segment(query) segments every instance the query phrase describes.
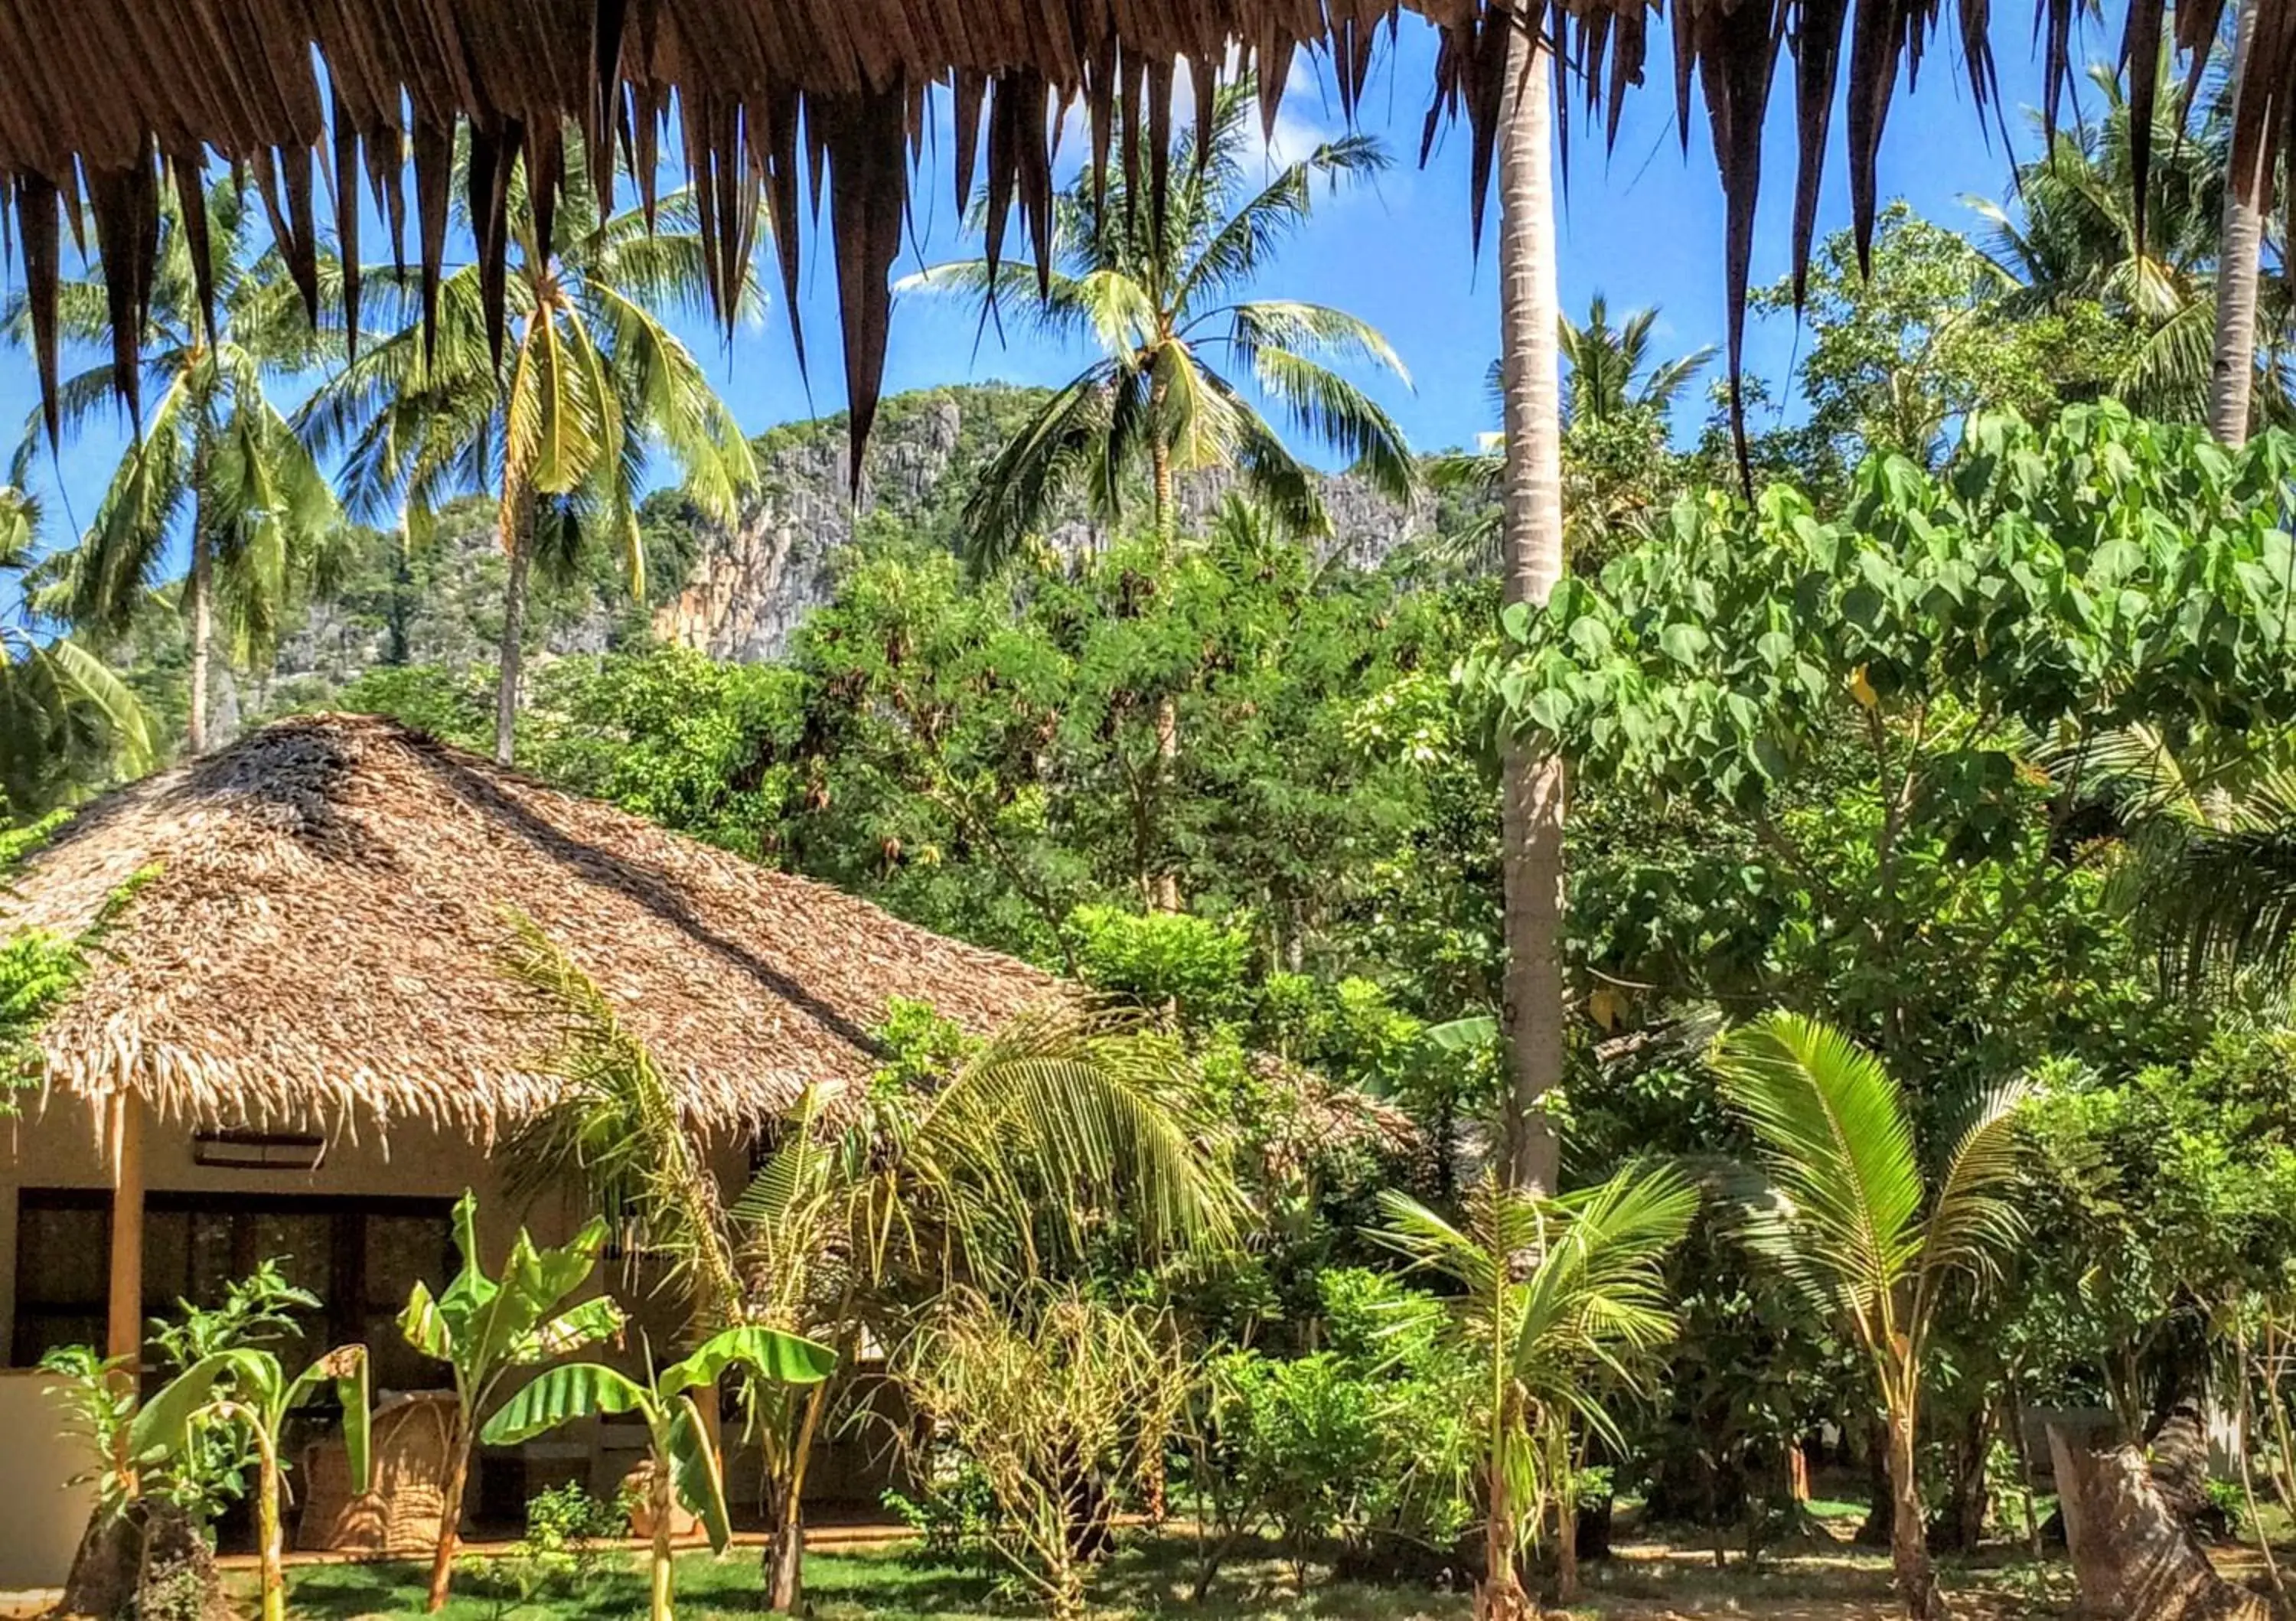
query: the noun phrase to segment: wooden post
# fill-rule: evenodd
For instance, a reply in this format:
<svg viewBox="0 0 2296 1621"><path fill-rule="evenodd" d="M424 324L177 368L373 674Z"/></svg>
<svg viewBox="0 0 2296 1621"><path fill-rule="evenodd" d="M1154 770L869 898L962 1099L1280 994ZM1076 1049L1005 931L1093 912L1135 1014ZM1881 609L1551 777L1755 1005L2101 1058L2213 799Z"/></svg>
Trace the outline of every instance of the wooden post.
<svg viewBox="0 0 2296 1621"><path fill-rule="evenodd" d="M113 1198L111 1214L108 1306L107 1355L129 1358L131 1371L140 1355L143 1338L143 1267L144 1200L144 1104L135 1093L122 1092L113 1104L111 1142Z"/></svg>

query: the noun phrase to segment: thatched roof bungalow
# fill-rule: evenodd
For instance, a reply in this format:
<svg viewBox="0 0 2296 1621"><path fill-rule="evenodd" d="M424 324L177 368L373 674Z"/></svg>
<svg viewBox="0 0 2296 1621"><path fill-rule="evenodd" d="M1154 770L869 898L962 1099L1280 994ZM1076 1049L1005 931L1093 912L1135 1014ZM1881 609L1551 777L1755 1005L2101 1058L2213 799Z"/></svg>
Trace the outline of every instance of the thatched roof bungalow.
<svg viewBox="0 0 2296 1621"><path fill-rule="evenodd" d="M0 928L78 932L133 881L72 999L40 1029L22 1118L0 1126L0 1363L24 1370L53 1344L108 1339L115 1355L137 1350L143 1320L279 1256L324 1303L311 1332L368 1343L384 1387L431 1382L391 1324L414 1279L442 1275L451 1199L474 1186L495 1254L521 1220L549 1239L575 1212L510 1206L488 1156L495 1138L550 1096L551 1021L504 970L517 917L529 918L593 978L668 1072L731 1178L742 1175L752 1131L811 1083L865 1077L890 996L921 998L977 1034L1058 992L1057 981L1022 962L931 934L830 888L768 870L373 717L319 716L282 721L217 752L104 796L80 812L0 896ZM0 1589L23 1583L69 1557L79 1512L62 1493L44 1492L0 1538ZM31 1378L0 1378L0 1452L43 1448L57 1420Z"/></svg>
<svg viewBox="0 0 2296 1621"><path fill-rule="evenodd" d="M863 1078L873 1065L869 1035L894 995L923 1000L978 1034L1050 993L1054 980L1018 961L930 933L827 886L773 871L371 716L319 716L275 723L222 751L107 795L78 815L0 901L0 926L75 933L94 919L114 890L144 875L73 1000L39 1035L41 1081L101 1110L133 1096L158 1119L186 1127L365 1134L415 1120L488 1138L547 1095L533 1005L501 971L516 916L528 917L600 985L680 1085L698 1126L736 1133L774 1116L808 1083Z"/></svg>

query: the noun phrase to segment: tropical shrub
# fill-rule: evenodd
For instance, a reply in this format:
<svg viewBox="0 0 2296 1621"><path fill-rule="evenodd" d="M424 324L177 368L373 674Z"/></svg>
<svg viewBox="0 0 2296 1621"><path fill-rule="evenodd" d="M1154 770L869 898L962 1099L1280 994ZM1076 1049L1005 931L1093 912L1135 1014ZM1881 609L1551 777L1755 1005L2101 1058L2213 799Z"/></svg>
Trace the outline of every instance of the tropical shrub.
<svg viewBox="0 0 2296 1621"><path fill-rule="evenodd" d="M540 1374L488 1418L480 1435L488 1445L514 1445L569 1422L600 1415L635 1414L647 1425L652 1466L650 1607L651 1621L672 1621L674 1601L673 1509L681 1505L700 1520L714 1551L723 1552L731 1537L721 1468L705 1415L695 1396L715 1404L723 1378L736 1371L757 1383L817 1384L827 1377L837 1360L833 1352L804 1338L753 1324L722 1330L703 1340L686 1358L657 1371L649 1368L643 1381L595 1363L564 1363Z"/></svg>
<svg viewBox="0 0 2296 1621"><path fill-rule="evenodd" d="M169 1456L198 1446L206 1429L216 1422L234 1423L244 1429L257 1453L256 1500L262 1621L285 1621L285 1587L281 1509L284 1470L283 1430L291 1416L322 1388L331 1386L338 1402L355 1494L365 1493L369 1478L368 1431L370 1410L366 1347L349 1344L324 1354L291 1379L275 1353L242 1347L211 1352L184 1369L141 1406L128 1429L128 1457Z"/></svg>
<svg viewBox="0 0 2296 1621"><path fill-rule="evenodd" d="M1599 1186L1555 1198L1517 1190L1490 1175L1472 1192L1459 1224L1393 1190L1381 1196L1387 1220L1377 1236L1398 1251L1449 1280L1461 1292L1454 1306L1460 1334L1477 1361L1474 1414L1482 1433L1475 1453L1484 1496L1486 1572L1478 1612L1506 1621L1528 1612L1516 1570L1516 1556L1552 1513L1558 1527L1561 1598L1569 1603L1575 1583L1575 1516L1582 1435L1617 1443L1620 1432L1604 1401L1614 1388L1637 1389L1655 1351L1675 1330L1662 1291L1664 1259L1686 1233L1700 1203L1696 1188L1673 1169L1629 1167Z"/></svg>
<svg viewBox="0 0 2296 1621"><path fill-rule="evenodd" d="M1296 1583L1304 1590L1309 1557L1321 1544L1360 1530L1373 1480L1382 1471L1384 1433L1378 1392L1341 1358L1329 1351L1283 1360L1247 1349L1223 1354L1208 1369L1210 1426L1216 1438L1211 1462L1251 1519L1273 1521L1292 1565Z"/></svg>
<svg viewBox="0 0 2296 1621"><path fill-rule="evenodd" d="M973 1461L985 1479L997 1513L983 1535L1008 1567L1058 1621L1071 1621L1084 1612L1086 1563L1104 1532L1110 1494L1127 1484L1160 1478L1165 1452L1193 1375L1168 1319L1142 1308L1111 1306L1071 1289L1046 1290L1009 1308L970 1289L958 1289L935 1308L892 1358L891 1373L928 1434L945 1439Z"/></svg>
<svg viewBox="0 0 2296 1621"><path fill-rule="evenodd" d="M1726 1034L1711 1057L1725 1095L1754 1131L1770 1184L1745 1203L1746 1232L1757 1253L1807 1293L1812 1304L1845 1323L1866 1357L1887 1424L1887 1459L1892 1497L1890 1543L1899 1594L1910 1621L1942 1621L1948 1611L1935 1579L1922 1509L1917 1429L1934 1332L1948 1284L1956 1276L1991 1279L2025 1228L2006 1191L2018 1175L2016 1118L2027 1091L2009 1084L1977 1100L1933 1175L1924 1172L1906 1096L1877 1060L1838 1031L1800 1015L1775 1011Z"/></svg>

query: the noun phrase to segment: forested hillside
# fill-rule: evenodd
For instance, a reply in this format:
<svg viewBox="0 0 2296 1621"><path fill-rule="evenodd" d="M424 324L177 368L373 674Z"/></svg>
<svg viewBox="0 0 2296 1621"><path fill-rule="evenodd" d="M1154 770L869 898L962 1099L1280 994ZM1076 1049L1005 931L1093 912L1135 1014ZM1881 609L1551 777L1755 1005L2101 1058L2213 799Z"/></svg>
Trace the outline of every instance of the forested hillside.
<svg viewBox="0 0 2296 1621"><path fill-rule="evenodd" d="M731 660L753 661L783 656L798 625L831 597L840 568L856 557L856 542L955 553L964 501L982 465L1045 397L1045 390L988 383L922 390L887 399L869 447L858 502L849 492L843 414L775 427L757 438L760 489L731 527L709 521L672 490L650 497L641 512L649 567L645 602L638 604L609 560L586 552L570 570L537 569L526 641L531 655L594 654L657 641ZM473 496L446 508L428 542L410 548L398 534L361 528L348 538L338 591L299 607L283 631L276 667L254 678L218 671L217 736L227 739L253 717L334 705L344 690L372 671L369 695L467 690L479 702L500 633L504 569L490 502ZM1429 507L1403 508L1343 475L1326 480L1336 533L1326 548L1363 564L1374 562L1429 529ZM181 735L184 701L184 636L177 616L154 612L136 625L123 665L164 739ZM1182 479L1180 495L1189 527L1201 527L1226 493L1231 480L1212 472ZM1109 534L1078 505L1047 537L1069 553L1106 546Z"/></svg>

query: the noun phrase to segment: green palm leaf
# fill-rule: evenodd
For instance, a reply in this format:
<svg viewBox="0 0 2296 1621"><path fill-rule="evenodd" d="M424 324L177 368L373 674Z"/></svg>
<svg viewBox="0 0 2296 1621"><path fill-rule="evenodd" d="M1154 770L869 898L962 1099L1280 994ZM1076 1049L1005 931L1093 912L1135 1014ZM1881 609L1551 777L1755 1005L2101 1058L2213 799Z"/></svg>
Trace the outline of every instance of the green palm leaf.
<svg viewBox="0 0 2296 1621"><path fill-rule="evenodd" d="M1923 1186L1912 1129L1895 1086L1878 1061L1837 1031L1795 1013L1773 1012L1729 1032L1718 1043L1712 1060L1725 1096L1751 1125L1779 1198L1751 1211L1754 1234L1768 1253L1813 1259L1829 1279L1836 1299L1866 1333L1881 1333L1891 1321L1892 1295L1919 1260Z"/></svg>

